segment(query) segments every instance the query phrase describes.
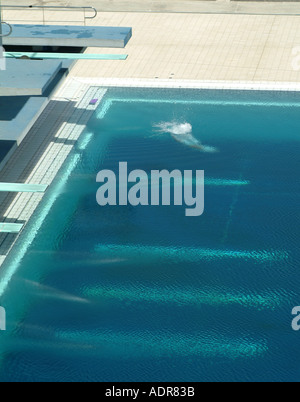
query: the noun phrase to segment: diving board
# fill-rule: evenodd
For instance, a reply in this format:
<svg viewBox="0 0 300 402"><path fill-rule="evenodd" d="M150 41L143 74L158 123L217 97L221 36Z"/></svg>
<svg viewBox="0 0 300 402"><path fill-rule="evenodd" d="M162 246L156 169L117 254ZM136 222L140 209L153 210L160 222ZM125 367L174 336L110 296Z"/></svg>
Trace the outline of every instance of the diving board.
<svg viewBox="0 0 300 402"><path fill-rule="evenodd" d="M36 52L5 52L4 54L6 58L16 58L27 57L30 59L45 59L78 60L125 60L129 57L126 53L125 55L119 54L88 54L82 53L84 54L78 53L80 54L72 53L58 53Z"/></svg>
<svg viewBox="0 0 300 402"><path fill-rule="evenodd" d="M46 191L48 187L48 185L41 184L37 184L9 183L1 183L0 181L0 192L33 192L38 193L36 192L42 193Z"/></svg>
<svg viewBox="0 0 300 402"><path fill-rule="evenodd" d="M35 96L42 95L49 85L59 72L62 66L62 62L57 60L25 60L7 59L6 64L6 70L0 70L0 96Z"/></svg>
<svg viewBox="0 0 300 402"><path fill-rule="evenodd" d="M3 38L4 47L8 45L13 46L59 46L82 47L99 47L124 48L132 36L132 28L124 27L103 27L95 26L91 27L83 26L37 25L30 25L12 24L12 32L10 36Z"/></svg>
<svg viewBox="0 0 300 402"><path fill-rule="evenodd" d="M7 233L18 234L21 230L23 228L23 224L9 223L0 223L0 233Z"/></svg>

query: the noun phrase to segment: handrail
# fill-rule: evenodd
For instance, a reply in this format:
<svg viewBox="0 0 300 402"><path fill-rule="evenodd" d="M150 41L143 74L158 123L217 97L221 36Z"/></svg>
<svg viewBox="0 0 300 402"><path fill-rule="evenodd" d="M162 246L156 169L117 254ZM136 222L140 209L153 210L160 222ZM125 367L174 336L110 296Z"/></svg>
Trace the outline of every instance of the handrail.
<svg viewBox="0 0 300 402"><path fill-rule="evenodd" d="M1 33L0 32L0 37L7 37L11 35L13 29L11 25L9 23L2 21L1 20L1 24L7 25L9 28L9 32L5 34Z"/></svg>
<svg viewBox="0 0 300 402"><path fill-rule="evenodd" d="M77 11L81 10L84 14L84 25L86 25L86 20L89 19L93 19L97 17L98 13L97 9L95 7L89 6L41 6L31 5L25 6L19 5L21 6L15 5L1 5L2 9L37 9L42 10L43 14L43 23L45 26L45 11L48 10L58 10L73 11L77 10ZM85 14L88 11L93 11L94 15L90 16Z"/></svg>

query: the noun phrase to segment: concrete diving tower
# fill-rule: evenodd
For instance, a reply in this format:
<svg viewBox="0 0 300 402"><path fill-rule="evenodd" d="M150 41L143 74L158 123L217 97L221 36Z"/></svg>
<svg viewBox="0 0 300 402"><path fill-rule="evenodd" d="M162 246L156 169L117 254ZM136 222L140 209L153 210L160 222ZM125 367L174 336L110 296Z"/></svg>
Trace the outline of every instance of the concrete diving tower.
<svg viewBox="0 0 300 402"><path fill-rule="evenodd" d="M20 52L6 52L6 68L0 71L0 172L15 150L21 143L29 131L50 101L54 90L71 69L74 62L79 59L107 59L125 60L128 55L95 55L60 53L45 53L50 48L68 47L85 48L90 47L125 48L132 35L132 28L120 27L78 26L11 24L9 36L1 37L4 46L15 46L16 48L26 46L33 49L27 54ZM37 58L40 60L30 60L14 59L14 57L30 57ZM35 47L40 47L44 53L35 53ZM47 58L55 58L51 61Z"/></svg>
<svg viewBox="0 0 300 402"><path fill-rule="evenodd" d="M6 59L6 70L0 70L0 96L39 96L43 94L60 70L62 65L61 61L47 60L37 60L33 61L29 60Z"/></svg>

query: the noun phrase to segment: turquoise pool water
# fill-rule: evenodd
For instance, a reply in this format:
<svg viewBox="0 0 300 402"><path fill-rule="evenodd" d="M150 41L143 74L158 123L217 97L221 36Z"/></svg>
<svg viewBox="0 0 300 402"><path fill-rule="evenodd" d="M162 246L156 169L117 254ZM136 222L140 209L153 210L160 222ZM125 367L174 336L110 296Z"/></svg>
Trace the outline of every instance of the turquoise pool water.
<svg viewBox="0 0 300 402"><path fill-rule="evenodd" d="M7 332L0 332L0 381L300 381L300 334L291 330L292 308L300 304L299 243L300 220L299 207L300 95L281 93L135 89L109 89L101 105L90 121L85 132L46 196L41 206L2 271L0 304L7 310ZM201 217L185 217L183 206L99 206L96 202L96 176L100 169L111 169L117 173L119 161L127 161L129 169L142 169L149 173L154 169L205 170L205 212ZM174 132L184 124L187 129L179 141ZM4 280L4 274L16 271L7 285ZM193 144L203 144L210 149L194 148Z"/></svg>

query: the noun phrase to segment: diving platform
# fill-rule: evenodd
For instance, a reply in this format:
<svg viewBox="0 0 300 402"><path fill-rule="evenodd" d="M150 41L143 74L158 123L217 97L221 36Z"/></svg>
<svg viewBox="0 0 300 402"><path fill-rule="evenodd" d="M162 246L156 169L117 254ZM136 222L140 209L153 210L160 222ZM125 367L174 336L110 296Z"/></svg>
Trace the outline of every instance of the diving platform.
<svg viewBox="0 0 300 402"><path fill-rule="evenodd" d="M0 97L0 172L15 150L25 137L28 132L47 105L49 101L47 97L24 97Z"/></svg>
<svg viewBox="0 0 300 402"><path fill-rule="evenodd" d="M30 59L35 59L39 60L41 59L45 60L49 59L68 60L126 60L128 57L127 53L123 55L121 54L91 54L85 53L81 54L73 53L60 53L38 52L4 52L5 58L19 58L26 57Z"/></svg>
<svg viewBox="0 0 300 402"><path fill-rule="evenodd" d="M48 185L41 184L37 184L17 183L1 183L0 181L0 192L26 192L43 193L47 190L48 186Z"/></svg>
<svg viewBox="0 0 300 402"><path fill-rule="evenodd" d="M2 140L4 141L0 141L0 171L2 168L8 160L15 150L17 146L17 142L12 140ZM1 134L1 120L0 122L0 136Z"/></svg>
<svg viewBox="0 0 300 402"><path fill-rule="evenodd" d="M21 229L23 228L23 224L9 223L0 223L0 233L9 233L16 234L20 233Z"/></svg>
<svg viewBox="0 0 300 402"><path fill-rule="evenodd" d="M42 95L61 69L62 65L62 62L57 60L25 60L7 59L6 64L6 70L0 70L0 96L38 96Z"/></svg>
<svg viewBox="0 0 300 402"><path fill-rule="evenodd" d="M16 146L20 144L29 130L47 105L49 101L47 97L0 97L0 149L2 146L3 141L9 142L10 141L16 142Z"/></svg>
<svg viewBox="0 0 300 402"><path fill-rule="evenodd" d="M21 143L50 101L52 92L70 70L76 60L126 60L127 55L117 54L51 53L48 48L65 47L85 48L90 47L124 48L132 36L132 28L112 27L103 27L46 25L12 24L10 35L3 37L3 46L29 47L32 52L5 52L6 60L6 70L0 70L0 172L15 150ZM41 52L35 52L35 47L40 48ZM7 187L3 187L5 192Z"/></svg>
<svg viewBox="0 0 300 402"><path fill-rule="evenodd" d="M125 27L73 26L47 25L40 25L12 24L12 32L10 36L3 38L3 42L4 46L52 46L57 47L61 46L74 47L91 47L124 48L132 36L132 28Z"/></svg>
<svg viewBox="0 0 300 402"><path fill-rule="evenodd" d="M50 99L49 96L61 78L64 71L61 60L28 60L6 59L7 70L0 72L0 172L17 147L23 140L36 121L48 104Z"/></svg>

